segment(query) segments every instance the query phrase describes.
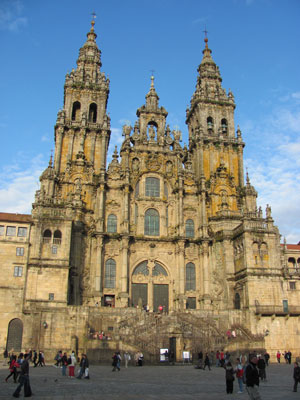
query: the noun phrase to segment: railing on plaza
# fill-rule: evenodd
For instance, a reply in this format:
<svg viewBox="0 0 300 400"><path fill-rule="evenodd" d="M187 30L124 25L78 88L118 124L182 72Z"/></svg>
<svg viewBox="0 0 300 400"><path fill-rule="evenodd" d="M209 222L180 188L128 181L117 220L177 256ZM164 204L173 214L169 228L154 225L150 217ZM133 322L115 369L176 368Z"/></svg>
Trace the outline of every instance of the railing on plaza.
<svg viewBox="0 0 300 400"><path fill-rule="evenodd" d="M265 315L300 315L300 306L290 306L289 304L288 308L284 308L283 306L265 305L256 305L256 314Z"/></svg>

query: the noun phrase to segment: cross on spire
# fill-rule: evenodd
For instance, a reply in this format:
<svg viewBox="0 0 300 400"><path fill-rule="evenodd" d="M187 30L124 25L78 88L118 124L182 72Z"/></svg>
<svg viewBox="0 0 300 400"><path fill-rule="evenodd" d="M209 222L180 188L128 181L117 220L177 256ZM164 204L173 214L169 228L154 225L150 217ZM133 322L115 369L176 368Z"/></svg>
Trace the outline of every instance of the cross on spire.
<svg viewBox="0 0 300 400"><path fill-rule="evenodd" d="M91 23L92 27L92 31L93 29L95 24L95 20L97 16L96 15L95 11L93 11L91 15L92 15L92 21Z"/></svg>

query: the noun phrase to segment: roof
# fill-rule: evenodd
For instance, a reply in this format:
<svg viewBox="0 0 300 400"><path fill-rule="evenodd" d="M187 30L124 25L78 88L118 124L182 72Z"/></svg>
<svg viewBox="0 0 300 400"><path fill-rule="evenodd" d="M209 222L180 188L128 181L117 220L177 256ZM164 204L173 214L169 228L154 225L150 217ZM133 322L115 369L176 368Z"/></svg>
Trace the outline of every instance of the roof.
<svg viewBox="0 0 300 400"><path fill-rule="evenodd" d="M26 223L30 223L32 222L32 218L30 214L26 214L10 213L6 213L0 212L0 221L13 222Z"/></svg>
<svg viewBox="0 0 300 400"><path fill-rule="evenodd" d="M298 244L286 244L286 248L289 250L299 250L300 252L300 245ZM284 247L284 244L281 244L282 247Z"/></svg>

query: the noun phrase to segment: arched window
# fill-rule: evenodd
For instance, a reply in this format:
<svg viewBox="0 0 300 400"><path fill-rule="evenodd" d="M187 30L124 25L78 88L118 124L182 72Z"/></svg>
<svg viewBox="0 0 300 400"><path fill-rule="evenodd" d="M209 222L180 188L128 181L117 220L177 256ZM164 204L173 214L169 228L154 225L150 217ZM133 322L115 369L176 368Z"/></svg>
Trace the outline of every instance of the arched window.
<svg viewBox="0 0 300 400"><path fill-rule="evenodd" d="M89 122L96 123L97 121L97 104L95 103L91 103L89 107Z"/></svg>
<svg viewBox="0 0 300 400"><path fill-rule="evenodd" d="M107 232L110 233L116 233L117 231L117 219L116 215L112 214L110 214L107 219Z"/></svg>
<svg viewBox="0 0 300 400"><path fill-rule="evenodd" d="M8 332L7 339L6 348L8 351L13 350L16 352L20 352L22 348L22 343L23 327L23 323L20 319L16 318L11 320L8 326Z"/></svg>
<svg viewBox="0 0 300 400"><path fill-rule="evenodd" d="M296 262L295 258L291 257L289 258L288 259L288 267L294 269L296 269Z"/></svg>
<svg viewBox="0 0 300 400"><path fill-rule="evenodd" d="M161 275L168 276L168 275L166 271L160 264L156 263L152 271L152 276L157 276Z"/></svg>
<svg viewBox="0 0 300 400"><path fill-rule="evenodd" d="M192 263L188 263L186 266L186 275L185 290L188 291L195 290L196 284L195 265Z"/></svg>
<svg viewBox="0 0 300 400"><path fill-rule="evenodd" d="M115 288L116 274L116 262L112 259L108 259L105 264L105 272L104 287L107 288Z"/></svg>
<svg viewBox="0 0 300 400"><path fill-rule="evenodd" d="M209 132L210 130L210 133L213 129L213 119L212 117L208 117L207 120L207 128Z"/></svg>
<svg viewBox="0 0 300 400"><path fill-rule="evenodd" d="M148 209L145 214L144 229L144 234L147 235L155 236L159 236L160 229L159 218L159 214L157 210L153 209Z"/></svg>
<svg viewBox="0 0 300 400"><path fill-rule="evenodd" d="M54 233L53 242L53 244L61 244L62 236L62 234L60 230L56 230Z"/></svg>
<svg viewBox="0 0 300 400"><path fill-rule="evenodd" d="M221 121L221 126L222 132L223 134L227 134L228 130L228 124L226 119L224 117Z"/></svg>
<svg viewBox="0 0 300 400"><path fill-rule="evenodd" d="M47 229L46 229L43 234L43 242L46 243L51 241L52 234L51 230Z"/></svg>
<svg viewBox="0 0 300 400"><path fill-rule="evenodd" d="M190 219L189 219L187 220L186 221L186 237L193 238L194 236L194 221Z"/></svg>
<svg viewBox="0 0 300 400"><path fill-rule="evenodd" d="M81 106L80 102L77 101L73 103L72 114L72 121L78 121L79 119L80 112Z"/></svg>
<svg viewBox="0 0 300 400"><path fill-rule="evenodd" d="M138 265L134 270L133 275L136 275L141 274L147 276L149 275L148 261L144 261Z"/></svg>
<svg viewBox="0 0 300 400"><path fill-rule="evenodd" d="M235 293L234 304L234 308L236 309L240 309L241 307L240 301L240 297L239 293Z"/></svg>
<svg viewBox="0 0 300 400"><path fill-rule="evenodd" d="M146 191L145 195L151 197L159 197L160 195L160 180L157 178L152 177L148 177L147 179L146 177Z"/></svg>

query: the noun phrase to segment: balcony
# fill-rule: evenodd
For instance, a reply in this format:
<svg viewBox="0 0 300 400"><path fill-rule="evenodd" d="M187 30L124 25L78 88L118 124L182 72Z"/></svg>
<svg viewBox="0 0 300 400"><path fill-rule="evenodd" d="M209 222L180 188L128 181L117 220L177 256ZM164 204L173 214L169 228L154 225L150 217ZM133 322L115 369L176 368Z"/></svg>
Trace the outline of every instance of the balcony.
<svg viewBox="0 0 300 400"><path fill-rule="evenodd" d="M279 305L280 306L268 305L256 305L256 309L255 313L258 315L275 315L279 316L294 315L300 315L300 306L290 306L290 304L287 308Z"/></svg>

